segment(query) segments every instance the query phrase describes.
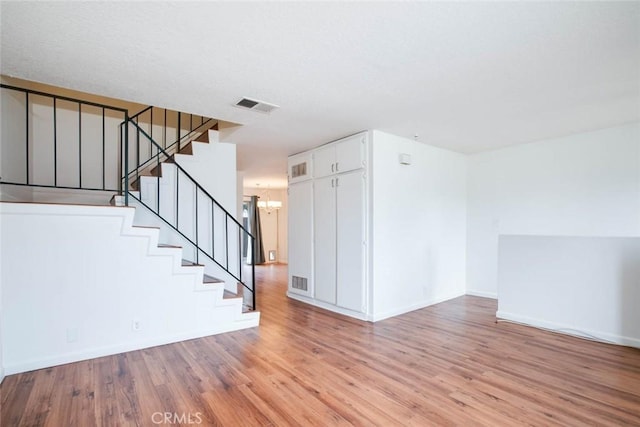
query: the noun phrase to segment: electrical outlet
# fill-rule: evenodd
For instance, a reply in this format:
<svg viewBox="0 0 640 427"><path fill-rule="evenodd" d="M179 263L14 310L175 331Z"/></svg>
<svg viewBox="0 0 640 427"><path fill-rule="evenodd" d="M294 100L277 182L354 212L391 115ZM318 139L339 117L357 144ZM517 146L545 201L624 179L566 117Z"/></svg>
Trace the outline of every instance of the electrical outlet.
<svg viewBox="0 0 640 427"><path fill-rule="evenodd" d="M140 323L139 319L133 319L132 322L132 330L135 331L139 331L141 326Z"/></svg>

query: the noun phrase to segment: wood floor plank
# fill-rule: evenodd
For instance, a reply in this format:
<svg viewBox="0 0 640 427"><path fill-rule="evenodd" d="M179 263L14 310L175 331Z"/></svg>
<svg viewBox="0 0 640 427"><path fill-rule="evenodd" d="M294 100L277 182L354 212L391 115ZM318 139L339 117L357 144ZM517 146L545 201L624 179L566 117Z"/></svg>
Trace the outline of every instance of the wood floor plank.
<svg viewBox="0 0 640 427"><path fill-rule="evenodd" d="M0 386L0 421L3 426L148 426L168 415L174 425L259 426L318 426L341 425L370 426L577 426L590 425L605 426L640 425L640 349L598 343L515 324L495 321L496 300L474 297L462 297L373 324L345 317L286 298L286 267L277 265L256 268L261 327L8 376Z"/></svg>
<svg viewBox="0 0 640 427"><path fill-rule="evenodd" d="M118 406L115 387L115 382L114 378L117 373L115 369L115 358L111 357L103 357L94 360L96 378L95 401L98 402L95 406L94 410L97 425L108 427L115 427L119 425Z"/></svg>
<svg viewBox="0 0 640 427"><path fill-rule="evenodd" d="M48 414L43 425L48 426L55 426L55 420L67 419L68 421L71 416L71 406L73 397L74 385L76 374L75 368L73 364L68 364L53 368L56 375L56 387L53 388L51 397L52 405L51 410Z"/></svg>
<svg viewBox="0 0 640 427"><path fill-rule="evenodd" d="M138 392L135 387L135 379L131 373L129 358L131 358L133 352L115 355L114 358L116 373L114 380L114 387L117 404L117 425L134 426L144 425L145 420L140 411L140 406ZM140 394L145 392L141 389Z"/></svg>
<svg viewBox="0 0 640 427"><path fill-rule="evenodd" d="M94 360L89 360L69 365L74 373L71 396L71 406L69 409L70 415L69 426L73 426L96 425L95 408L95 390L94 386L95 378L93 370Z"/></svg>
<svg viewBox="0 0 640 427"><path fill-rule="evenodd" d="M10 425L20 425L26 411L24 405L28 401L34 386L35 380L37 376L35 372L31 372L5 379L2 384L3 395L2 398L3 403L2 408L3 413L1 414L0 419ZM4 393L5 383L8 391L5 397Z"/></svg>
<svg viewBox="0 0 640 427"><path fill-rule="evenodd" d="M146 415L151 416L156 412L168 413L174 413L179 416L186 415L186 416L198 414L201 419L212 425L216 425L217 416L209 408L203 395L208 388L207 383L200 378L194 376L191 368L183 357L182 344L178 343L177 345L167 346L163 346L159 356L167 368L168 380L165 385L174 397L175 409L157 406L153 409L153 413Z"/></svg>
<svg viewBox="0 0 640 427"><path fill-rule="evenodd" d="M42 375L37 376L34 383L34 387L25 406L26 410L21 423L25 425L43 425L52 406L51 400L53 388L56 383L56 376L53 369L46 369L41 372Z"/></svg>

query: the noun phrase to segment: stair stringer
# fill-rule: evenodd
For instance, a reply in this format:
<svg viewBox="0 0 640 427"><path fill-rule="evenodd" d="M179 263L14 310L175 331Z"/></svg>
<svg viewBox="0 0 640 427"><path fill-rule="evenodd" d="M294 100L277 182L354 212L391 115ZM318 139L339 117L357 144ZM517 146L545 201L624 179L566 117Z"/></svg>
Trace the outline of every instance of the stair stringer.
<svg viewBox="0 0 640 427"><path fill-rule="evenodd" d="M3 225L2 242L3 256L2 281L3 285L2 336L6 375L159 345L257 326L259 322L259 312L243 313L241 298L223 299L223 284L203 284L203 266L183 267L180 248L158 248L159 229L133 226L134 208L10 203L1 203L0 210ZM141 326L139 330L132 330L132 323L136 319Z"/></svg>

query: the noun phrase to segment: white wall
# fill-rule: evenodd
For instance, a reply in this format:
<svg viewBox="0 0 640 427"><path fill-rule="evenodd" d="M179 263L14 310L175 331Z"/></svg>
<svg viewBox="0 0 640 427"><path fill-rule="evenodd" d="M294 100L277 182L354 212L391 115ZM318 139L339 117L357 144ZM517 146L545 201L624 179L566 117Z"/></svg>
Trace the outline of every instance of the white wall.
<svg viewBox="0 0 640 427"><path fill-rule="evenodd" d="M288 221L287 213L288 211L288 198L286 189L269 189L268 191L270 200L282 201L282 209L268 211L264 208L260 210L263 244L265 254L265 258L268 262L268 254L269 250L276 250L277 258L276 262L281 263L288 263L288 241L287 237ZM259 196L261 201L267 201L267 190L259 188L250 188L248 187L244 189L244 195L255 195Z"/></svg>
<svg viewBox="0 0 640 427"><path fill-rule="evenodd" d="M18 92L2 89L0 99L0 175L4 181L13 182L11 181L23 182L26 178L24 172L26 159L25 138L25 134L24 130L26 125L24 111L23 95ZM18 113L22 110L22 114Z"/></svg>
<svg viewBox="0 0 640 427"><path fill-rule="evenodd" d="M236 176L236 220L241 224L243 224L243 207L244 199L243 195L244 187L243 189L244 171L237 171Z"/></svg>
<svg viewBox="0 0 640 427"><path fill-rule="evenodd" d="M182 251L176 248L157 248L158 229L132 228L133 208L7 203L0 206L1 235L2 333L3 363L7 374L183 340L257 325L259 313L241 314L241 299L222 300L222 285L203 285L202 280L203 267L181 267ZM140 330L133 330L133 320L139 320Z"/></svg>
<svg viewBox="0 0 640 427"><path fill-rule="evenodd" d="M372 150L371 209L370 213L372 240L371 275L373 282L373 297L372 306L373 320L377 320L465 294L466 193L466 161L465 156L407 139L373 130ZM411 154L412 165L400 165L399 153Z"/></svg>
<svg viewBox="0 0 640 427"><path fill-rule="evenodd" d="M287 247L288 243L287 238L287 213L288 211L286 190L279 189L277 190L270 190L270 196L272 200L277 200L282 202L282 208L275 210L260 209L263 237L265 256L268 262L268 256L269 250L276 250L277 257L276 262L283 263L287 263ZM264 197L260 200L267 200Z"/></svg>
<svg viewBox="0 0 640 427"><path fill-rule="evenodd" d="M5 373L4 367L3 346L2 324L3 312L2 287L2 261L0 258L0 385L4 379ZM1 251L2 249L1 245L2 239L2 226L0 223L0 257L2 253Z"/></svg>
<svg viewBox="0 0 640 427"><path fill-rule="evenodd" d="M582 236L640 236L640 123L628 125L538 142L469 156L468 184L467 255L467 293L495 297L497 292L498 256L498 234Z"/></svg>
<svg viewBox="0 0 640 427"><path fill-rule="evenodd" d="M278 219L279 223L278 230L278 243L279 247L278 262L283 263L288 263L288 192L286 189L282 189L279 196L282 203L282 207L278 213Z"/></svg>
<svg viewBox="0 0 640 427"><path fill-rule="evenodd" d="M576 335L592 337L621 344L640 347L640 249L640 238L608 237L510 236L500 236L499 243L498 286L498 317Z"/></svg>
<svg viewBox="0 0 640 427"><path fill-rule="evenodd" d="M235 218L237 218L237 190L236 145L231 143L217 142L204 143L192 142L193 155L185 155L179 154L175 155L176 162L190 175L225 209Z"/></svg>
<svg viewBox="0 0 640 427"><path fill-rule="evenodd" d="M266 262L270 262L269 257L269 251L278 249L278 244L277 225L279 222L279 212L272 210L270 212L263 208L260 208L260 216L262 231L263 244Z"/></svg>

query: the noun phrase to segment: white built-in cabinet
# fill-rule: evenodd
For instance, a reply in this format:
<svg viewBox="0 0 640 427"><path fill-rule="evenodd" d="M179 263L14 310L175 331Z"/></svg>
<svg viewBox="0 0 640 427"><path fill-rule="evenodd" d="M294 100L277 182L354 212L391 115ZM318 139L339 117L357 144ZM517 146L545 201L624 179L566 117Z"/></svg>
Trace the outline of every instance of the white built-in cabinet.
<svg viewBox="0 0 640 427"><path fill-rule="evenodd" d="M288 247L292 246L296 249L289 252L288 259L288 281L290 290L301 295L313 296L313 219L312 215L313 205L313 190L312 181L308 180L289 185L288 202L289 212L296 213L288 219Z"/></svg>
<svg viewBox="0 0 640 427"><path fill-rule="evenodd" d="M363 265L364 203L364 173L360 171L353 171L345 174L321 178L314 182L314 227L315 245L314 250L315 282L315 299L356 311L364 311Z"/></svg>
<svg viewBox="0 0 640 427"><path fill-rule="evenodd" d="M464 156L408 139L371 129L289 157L289 287L286 293L290 298L362 320L378 321L465 294L466 208L465 204L467 164Z"/></svg>
<svg viewBox="0 0 640 427"><path fill-rule="evenodd" d="M365 142L366 136L359 134L344 139L335 143L330 144L317 149L312 153L313 159L313 164L314 178L319 178L362 168L364 167L364 160Z"/></svg>
<svg viewBox="0 0 640 427"><path fill-rule="evenodd" d="M309 297L313 297L313 184L311 172L312 168L312 154L308 152L288 157L288 175L289 179L288 196L288 211L294 215L288 219L288 247L293 247L289 254L288 267L288 280L290 292Z"/></svg>
<svg viewBox="0 0 640 427"><path fill-rule="evenodd" d="M346 314L364 318L367 312L365 271L366 233L366 167L367 133L361 133L289 158L289 296ZM314 172L301 181L300 174L302 170ZM300 285L301 277L306 278L307 288L303 290ZM311 162L305 166L299 166L305 162ZM311 234L311 241L307 240Z"/></svg>
<svg viewBox="0 0 640 427"><path fill-rule="evenodd" d="M332 304L336 303L337 284L336 279L336 261L337 257L336 238L337 231L335 178L331 176L313 180L313 218L314 250L313 263L314 267L315 299Z"/></svg>

